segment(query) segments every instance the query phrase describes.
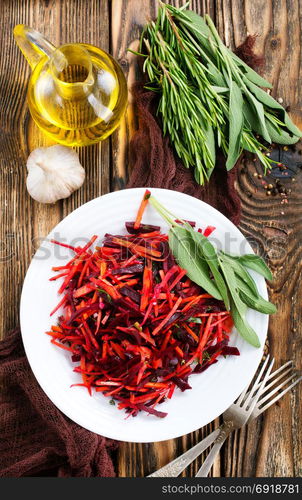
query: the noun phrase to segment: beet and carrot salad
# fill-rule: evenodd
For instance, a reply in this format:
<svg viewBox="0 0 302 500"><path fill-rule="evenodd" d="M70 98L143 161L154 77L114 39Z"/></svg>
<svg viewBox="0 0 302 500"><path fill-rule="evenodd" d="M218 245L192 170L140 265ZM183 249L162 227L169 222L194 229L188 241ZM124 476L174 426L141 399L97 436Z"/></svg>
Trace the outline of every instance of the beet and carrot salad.
<svg viewBox="0 0 302 500"><path fill-rule="evenodd" d="M72 259L63 266L52 268L57 274L50 280L63 279L58 292L62 297L51 315L55 314L59 309L63 310L55 325L47 332L53 344L69 352L76 372L81 377L77 386L84 386L92 395L92 391L100 392L129 415L135 416L141 411L163 418L168 414L158 410L158 405L173 396L176 390L190 390L189 375L201 373L217 362L220 356L239 355L238 349L228 345L233 322L230 312L226 308L222 300L218 300L188 278L186 271L178 265L169 247L168 236L157 226L142 224L142 217L151 193L147 190L140 205L135 222L124 222L128 235L105 234L102 244L91 249L98 238L95 234L84 247L74 247L63 244L75 253ZM208 237L215 228L209 225L202 233ZM195 222L185 221L194 227ZM52 242L61 245L57 240Z"/></svg>

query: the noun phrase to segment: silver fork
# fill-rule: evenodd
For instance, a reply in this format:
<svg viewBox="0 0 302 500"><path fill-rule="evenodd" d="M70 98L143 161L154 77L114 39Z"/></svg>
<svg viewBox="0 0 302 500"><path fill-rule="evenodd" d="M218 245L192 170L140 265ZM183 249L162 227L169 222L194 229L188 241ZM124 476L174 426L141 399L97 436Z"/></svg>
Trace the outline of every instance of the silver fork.
<svg viewBox="0 0 302 500"><path fill-rule="evenodd" d="M214 442L214 444L204 463L198 471L195 477L207 477L207 476L220 449L231 432L236 429L243 427L249 419L256 405L269 376L274 362L273 358L266 372L264 371L269 361L269 357L268 355L263 364L255 382L248 393L249 386L241 393L239 397L223 414L223 424L219 427L220 431ZM265 376L260 384L260 381L264 372L265 372Z"/></svg>
<svg viewBox="0 0 302 500"><path fill-rule="evenodd" d="M295 379L297 375L293 368L293 361L289 361L270 374L262 391L259 399L249 418L251 420L257 417L270 406L282 397L289 391L299 382L302 380L302 377ZM199 443L174 460L157 471L147 477L176 477L180 474L204 451L213 443L220 433L220 427L211 433ZM254 393L260 386L260 383L253 388ZM280 380L282 380L278 386L274 387ZM290 384L288 387L284 388L289 382ZM248 397L250 393L246 393L246 397ZM285 380L281 379L288 376ZM276 394L276 395L272 400L271 398ZM278 392L283 388L282 392ZM269 391L272 387L273 389Z"/></svg>

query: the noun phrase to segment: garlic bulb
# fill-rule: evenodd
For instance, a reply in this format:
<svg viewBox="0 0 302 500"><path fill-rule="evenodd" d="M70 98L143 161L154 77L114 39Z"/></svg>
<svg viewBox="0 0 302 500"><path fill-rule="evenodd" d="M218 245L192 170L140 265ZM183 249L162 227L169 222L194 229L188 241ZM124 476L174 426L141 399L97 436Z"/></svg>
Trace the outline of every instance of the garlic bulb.
<svg viewBox="0 0 302 500"><path fill-rule="evenodd" d="M28 158L27 163L28 176L27 179L27 188L30 195L37 201L43 203L54 203L60 199L66 198L83 184L85 177L85 171L79 161L78 154L74 150L64 146L58 145L48 147L40 148L33 150Z"/></svg>

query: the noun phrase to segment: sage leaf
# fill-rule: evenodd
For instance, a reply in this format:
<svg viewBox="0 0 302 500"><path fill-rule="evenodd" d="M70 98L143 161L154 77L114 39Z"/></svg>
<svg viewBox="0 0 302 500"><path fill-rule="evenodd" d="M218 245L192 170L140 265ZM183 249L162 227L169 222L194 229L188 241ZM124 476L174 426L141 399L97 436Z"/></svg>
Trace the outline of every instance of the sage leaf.
<svg viewBox="0 0 302 500"><path fill-rule="evenodd" d="M275 100L272 96L268 94L256 85L250 82L244 77L244 81L251 91L260 102L266 106L273 109L278 111L281 115L283 121L284 119L284 124L293 135L297 138L296 143L298 138L302 136L302 132L292 121L282 105Z"/></svg>
<svg viewBox="0 0 302 500"><path fill-rule="evenodd" d="M219 87L226 88L229 90L229 87L226 86L226 82L221 72L211 63L209 63L208 66L210 80L217 86Z"/></svg>
<svg viewBox="0 0 302 500"><path fill-rule="evenodd" d="M273 109L279 110L283 112L284 113L285 111L283 107L270 95L266 92L253 83L249 81L245 76L243 80L243 81L249 88L256 98L263 104Z"/></svg>
<svg viewBox="0 0 302 500"><path fill-rule="evenodd" d="M277 310L276 306L259 295L259 293L255 294L253 290L239 277L237 277L237 286L239 290L239 294L242 301L249 307L265 314L274 314Z"/></svg>
<svg viewBox="0 0 302 500"><path fill-rule="evenodd" d="M222 298L215 283L210 278L209 267L207 263L202 257L198 248L191 236L190 232L185 227L175 226L169 230L169 245L174 256L179 266L186 270L189 278L218 300L222 300Z"/></svg>
<svg viewBox="0 0 302 500"><path fill-rule="evenodd" d="M254 330L241 315L233 302L231 306L231 312L234 323L235 326L240 335L249 343L255 347L260 347L260 342L258 336Z"/></svg>
<svg viewBox="0 0 302 500"><path fill-rule="evenodd" d="M259 293L258 291L255 283L251 276L248 272L240 262L238 257L229 255L230 254L224 254L224 258L226 259L228 263L233 269L235 273L236 277L238 277L242 279L253 292L257 297Z"/></svg>
<svg viewBox="0 0 302 500"><path fill-rule="evenodd" d="M289 130L291 132L295 135L299 137L299 138L302 137L302 133L300 129L295 125L294 124L287 113L285 111L284 121L286 126Z"/></svg>
<svg viewBox="0 0 302 500"><path fill-rule="evenodd" d="M277 310L276 306L270 302L265 300L261 297L256 298L247 293L243 292L245 291L240 291L240 297L243 302L249 307L262 313L267 314L274 314Z"/></svg>
<svg viewBox="0 0 302 500"><path fill-rule="evenodd" d="M209 123L208 126L206 130L205 131L206 143L207 147L211 160L212 164L215 165L216 157L216 152L215 139L213 129L211 125Z"/></svg>
<svg viewBox="0 0 302 500"><path fill-rule="evenodd" d="M237 286L239 290L244 292L249 295L255 298L255 299L259 297L260 296L258 291L256 288L256 292L254 287L250 287L248 283L237 274L236 276Z"/></svg>
<svg viewBox="0 0 302 500"><path fill-rule="evenodd" d="M236 63L239 68L241 68L245 74L246 77L253 83L261 87L263 87L271 89L272 87L271 83L262 77L256 72L251 68L241 59L235 54L231 51L229 51L232 58Z"/></svg>
<svg viewBox="0 0 302 500"><path fill-rule="evenodd" d="M228 261L224 259L224 257L220 254L219 259L220 265L231 295L233 301L239 314L244 318L246 311L246 307L239 295L237 285L236 279L234 271L230 265L229 267Z"/></svg>
<svg viewBox="0 0 302 500"><path fill-rule="evenodd" d="M272 274L270 270L263 259L259 256L252 254L246 254L238 257L238 261L244 266L254 270L263 276L268 280L272 280L273 278Z"/></svg>
<svg viewBox="0 0 302 500"><path fill-rule="evenodd" d="M210 30L206 23L204 19L194 11L190 10L185 10L184 12L185 16L189 19L190 23L189 27L199 34L201 36L205 43L206 43L208 39L211 34Z"/></svg>
<svg viewBox="0 0 302 500"><path fill-rule="evenodd" d="M191 226L187 229L191 232L191 235L206 260L212 274L215 282L223 300L227 310L231 309L230 308L230 304L228 290L224 279L219 269L219 263L216 250L210 241L205 236L198 232L193 230Z"/></svg>
<svg viewBox="0 0 302 500"><path fill-rule="evenodd" d="M229 146L226 167L229 171L235 164L241 152L241 135L243 124L243 99L241 91L237 84L233 81L230 88L229 113Z"/></svg>
<svg viewBox="0 0 302 500"><path fill-rule="evenodd" d="M257 100L252 93L247 90L245 90L245 94L250 104L255 112L255 116L253 121L252 128L257 131L259 130L259 132L265 140L269 143L271 143L271 139L268 132L266 125L264 113L264 109L262 103ZM253 127L258 127L258 130L257 130Z"/></svg>
<svg viewBox="0 0 302 500"><path fill-rule="evenodd" d="M295 144L299 139L299 137L295 135L291 135L285 130L281 128L277 129L268 119L266 122L267 129L272 140L272 142L280 144L288 145Z"/></svg>
<svg viewBox="0 0 302 500"><path fill-rule="evenodd" d="M229 88L225 87L221 87L213 85L212 88L217 94L220 94L229 93Z"/></svg>
<svg viewBox="0 0 302 500"><path fill-rule="evenodd" d="M256 113L254 109L250 104L249 102L245 101L244 100L243 107L243 113L245 120L249 127L249 129L253 130L256 132L261 133L260 128L259 126L258 128L258 119L256 115Z"/></svg>
<svg viewBox="0 0 302 500"><path fill-rule="evenodd" d="M260 135L264 134L263 133L263 129L259 119L259 117L256 110L252 105L251 103L245 100L243 104L244 126L250 130L250 134L253 131ZM249 145L243 142L243 148L249 151L254 152L254 150L249 147ZM267 125L267 121L265 119L265 125L268 131Z"/></svg>

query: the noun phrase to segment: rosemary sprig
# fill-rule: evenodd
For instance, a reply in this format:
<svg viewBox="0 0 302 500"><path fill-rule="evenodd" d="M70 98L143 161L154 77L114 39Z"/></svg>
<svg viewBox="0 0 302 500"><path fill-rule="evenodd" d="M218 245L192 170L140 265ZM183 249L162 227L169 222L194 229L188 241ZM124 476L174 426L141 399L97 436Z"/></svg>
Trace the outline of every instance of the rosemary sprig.
<svg viewBox="0 0 302 500"><path fill-rule="evenodd" d="M265 170L271 167L272 161L265 153L266 148L260 137L267 143L293 144L302 136L301 131L293 124L282 106L260 87L271 88L271 85L242 61L223 44L213 23L209 16L201 17L194 12L187 10L188 5L178 8L159 2L158 18L147 25L142 34L139 54L145 57L144 70L148 75L150 82L146 87L159 94L158 113L161 116L164 134L168 134L177 153L186 167L193 167L196 181L202 185L208 180L214 168L216 159L216 148L220 147L227 158L226 166L229 171L234 165L244 149L257 155Z"/></svg>

